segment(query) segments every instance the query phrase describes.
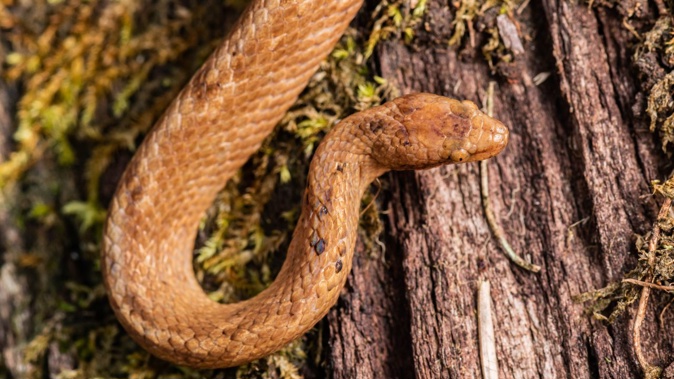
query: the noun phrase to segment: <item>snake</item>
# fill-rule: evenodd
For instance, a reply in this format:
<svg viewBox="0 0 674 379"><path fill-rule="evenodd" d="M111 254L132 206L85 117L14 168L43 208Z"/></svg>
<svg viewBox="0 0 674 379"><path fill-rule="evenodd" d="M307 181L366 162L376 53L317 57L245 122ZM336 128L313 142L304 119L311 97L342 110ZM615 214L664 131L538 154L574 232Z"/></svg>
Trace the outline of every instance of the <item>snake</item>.
<svg viewBox="0 0 674 379"><path fill-rule="evenodd" d="M175 364L205 369L237 366L273 353L311 329L336 302L350 272L355 247L361 197L373 180L388 171L425 169L451 163L473 162L495 156L508 144L509 130L503 123L482 113L472 101L461 101L427 93L413 93L344 118L328 132L316 150L310 164L301 212L280 272L267 288L250 299L226 305L209 299L197 280L191 262L200 219L229 178L242 166L289 109L361 7L362 0L256 0L248 6L231 31L163 113L135 153L121 177L110 204L103 233L101 266L108 297L115 315L132 339L153 355Z"/></svg>

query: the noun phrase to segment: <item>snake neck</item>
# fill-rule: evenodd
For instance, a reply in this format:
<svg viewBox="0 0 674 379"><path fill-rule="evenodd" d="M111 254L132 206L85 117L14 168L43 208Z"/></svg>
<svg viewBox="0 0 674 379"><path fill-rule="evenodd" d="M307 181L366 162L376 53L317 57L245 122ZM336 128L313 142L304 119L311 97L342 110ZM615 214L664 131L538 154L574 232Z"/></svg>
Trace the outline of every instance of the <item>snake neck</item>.
<svg viewBox="0 0 674 379"><path fill-rule="evenodd" d="M280 318L284 318L289 330L294 331L284 336L288 341L301 336L320 320L336 302L350 270L355 246L360 209L360 199L372 180L386 171L365 152L369 150L368 138L353 140L353 130L358 127L347 119L334 128L325 138L314 155L309 172L307 186L304 194L301 214L294 232L283 267L270 287L254 299L264 309L271 304L279 304ZM272 322L276 315L266 319Z"/></svg>

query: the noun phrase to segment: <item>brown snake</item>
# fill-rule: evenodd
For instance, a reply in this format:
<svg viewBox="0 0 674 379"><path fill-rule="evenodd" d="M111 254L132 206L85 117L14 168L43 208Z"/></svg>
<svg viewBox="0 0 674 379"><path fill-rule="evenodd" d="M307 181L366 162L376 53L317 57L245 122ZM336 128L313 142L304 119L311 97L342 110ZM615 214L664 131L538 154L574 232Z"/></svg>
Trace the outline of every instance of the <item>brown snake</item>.
<svg viewBox="0 0 674 379"><path fill-rule="evenodd" d="M179 364L202 368L237 366L276 351L314 326L336 301L351 268L361 196L372 180L387 171L429 168L448 163L477 161L497 155L507 144L508 130L503 124L481 113L471 101L462 102L428 94L409 95L344 119L324 138L312 161L300 217L283 266L274 283L254 298L234 304L219 304L207 298L192 272L193 245L199 221L219 190L257 148L296 99L321 62L330 51L361 5L361 0L257 0L248 8L233 30L182 91L143 142L122 177L110 207L103 243L102 269L111 304L120 322L136 341L155 356Z"/></svg>

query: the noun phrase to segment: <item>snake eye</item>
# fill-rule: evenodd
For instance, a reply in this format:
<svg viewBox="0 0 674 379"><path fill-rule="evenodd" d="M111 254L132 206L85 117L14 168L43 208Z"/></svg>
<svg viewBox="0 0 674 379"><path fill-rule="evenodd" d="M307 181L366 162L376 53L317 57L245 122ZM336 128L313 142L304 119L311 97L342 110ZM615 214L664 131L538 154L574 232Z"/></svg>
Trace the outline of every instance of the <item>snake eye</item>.
<svg viewBox="0 0 674 379"><path fill-rule="evenodd" d="M462 149L457 149L452 152L450 156L450 159L454 162L465 162L470 157L469 153L465 150L461 148Z"/></svg>

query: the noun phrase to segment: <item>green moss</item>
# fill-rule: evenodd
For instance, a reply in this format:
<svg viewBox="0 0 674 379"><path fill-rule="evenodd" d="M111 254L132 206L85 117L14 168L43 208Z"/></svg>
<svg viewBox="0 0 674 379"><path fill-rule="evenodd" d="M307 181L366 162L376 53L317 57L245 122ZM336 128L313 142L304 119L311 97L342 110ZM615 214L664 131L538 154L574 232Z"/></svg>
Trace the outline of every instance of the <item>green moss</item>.
<svg viewBox="0 0 674 379"><path fill-rule="evenodd" d="M450 46L459 46L464 44L471 48L477 47L477 34L482 33L485 37L480 44L483 56L494 73L499 63L511 63L514 59L512 50L504 41L496 21L497 15L507 15L510 21L515 24L517 23L516 17L521 7L526 5L526 1L518 0L463 0L452 3L455 9L452 34L448 41ZM480 22L479 32L475 30L475 25Z"/></svg>
<svg viewBox="0 0 674 379"><path fill-rule="evenodd" d="M394 35L408 43L412 42L416 28L421 21L426 9L427 0L420 0L411 2L399 0L383 0L378 4L373 13L371 18L374 20L365 49L364 56L366 59L371 56L377 43Z"/></svg>
<svg viewBox="0 0 674 379"><path fill-rule="evenodd" d="M662 144L662 148L670 157L674 149L674 22L668 14L656 20L652 27L642 35L635 49L633 59L642 77L644 90L647 94L647 105L646 112L650 120L650 131L658 133Z"/></svg>
<svg viewBox="0 0 674 379"><path fill-rule="evenodd" d="M118 148L125 148L150 126L158 114L175 95L187 78L174 64L197 42L206 47L203 53L189 52L203 58L221 36L192 25L208 13L209 3L190 11L168 0L152 3L124 1L111 3L96 1L49 2L44 0L37 2L33 8L45 18L38 23L30 26L38 31L34 34L19 27L12 29L6 38L13 43L13 52L5 58L6 71L4 75L7 80L21 82L24 88L17 110L18 129L14 136L18 147L8 161L0 164L0 188L11 184L46 154L54 153L59 164L67 166L82 160L74 154L72 143L93 142L102 148L104 137L107 144ZM157 69L162 67L175 70L166 76L152 75ZM129 106L132 98L143 102L136 108ZM152 15L149 25L142 24L140 18ZM113 153L115 148L99 149L97 153ZM166 96L147 96L162 91ZM95 183L99 177L90 177Z"/></svg>

